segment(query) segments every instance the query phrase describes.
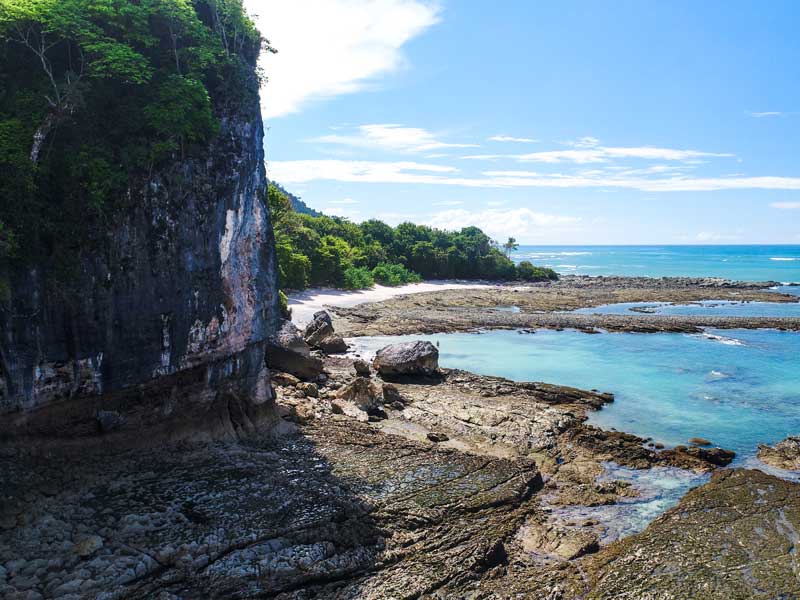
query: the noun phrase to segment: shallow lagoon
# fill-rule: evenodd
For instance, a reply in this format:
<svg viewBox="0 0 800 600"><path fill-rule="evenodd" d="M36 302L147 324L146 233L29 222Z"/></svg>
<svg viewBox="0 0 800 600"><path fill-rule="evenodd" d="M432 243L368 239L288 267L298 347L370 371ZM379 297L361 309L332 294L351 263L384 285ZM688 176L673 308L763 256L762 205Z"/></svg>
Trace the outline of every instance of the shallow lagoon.
<svg viewBox="0 0 800 600"><path fill-rule="evenodd" d="M615 393L617 401L590 416L591 423L648 437L669 445L685 444L689 438L699 436L738 453L737 462L753 456L759 443L773 443L800 431L800 334L773 330L710 330L705 334L640 334L636 333L588 334L570 330L564 331L540 330L533 334L505 331L364 338L350 340L360 352L370 353L387 344L412 339L427 339L440 345L440 365L518 380L541 381Z"/></svg>
<svg viewBox="0 0 800 600"><path fill-rule="evenodd" d="M520 380L542 381L615 393L615 402L590 415L590 422L608 429L614 428L671 445L686 444L689 438L699 436L738 453L734 465L768 469L755 458L758 443L773 443L800 431L800 333L771 330L709 330L704 334L648 334L626 333L587 334L576 331L539 330L534 334L504 331L348 339L361 354L370 355L386 344L425 338L439 345L441 366ZM645 472L609 465L606 477L629 480L639 488L642 496L612 506L558 508L567 519L596 518L608 525L607 540L642 530L653 518L677 502L684 493L707 478L675 469L656 468Z"/></svg>

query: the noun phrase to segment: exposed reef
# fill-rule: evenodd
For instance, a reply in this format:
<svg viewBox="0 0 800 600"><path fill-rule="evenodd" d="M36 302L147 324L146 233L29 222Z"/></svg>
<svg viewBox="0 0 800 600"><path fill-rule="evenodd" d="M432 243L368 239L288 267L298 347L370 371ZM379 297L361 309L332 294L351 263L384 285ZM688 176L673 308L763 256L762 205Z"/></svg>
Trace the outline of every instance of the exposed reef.
<svg viewBox="0 0 800 600"><path fill-rule="evenodd" d="M776 282L749 283L713 279L596 277L570 276L556 282L527 285L523 287L506 286L452 291L448 290L403 296L347 308L334 308L337 328L345 337L464 331L475 331L481 329L565 329L570 328L588 332L606 331L655 333L660 332L698 333L705 328L768 328L800 330L800 318L774 317L670 316L643 314L578 314L565 311L616 303L641 302L691 303L706 300L749 301L796 303L798 297L764 290ZM496 309L514 306L514 311Z"/></svg>

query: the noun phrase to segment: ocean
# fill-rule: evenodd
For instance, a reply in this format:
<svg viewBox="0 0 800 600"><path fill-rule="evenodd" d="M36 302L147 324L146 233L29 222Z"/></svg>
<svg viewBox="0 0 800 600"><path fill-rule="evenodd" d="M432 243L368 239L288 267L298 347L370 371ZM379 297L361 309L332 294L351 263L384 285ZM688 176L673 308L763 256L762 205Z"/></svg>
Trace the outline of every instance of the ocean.
<svg viewBox="0 0 800 600"><path fill-rule="evenodd" d="M682 246L665 245L661 246L521 246L511 257L516 262L527 260L537 265L550 267L562 274L646 276L655 277L669 276L718 277L747 281L800 282L800 245L704 245Z"/></svg>

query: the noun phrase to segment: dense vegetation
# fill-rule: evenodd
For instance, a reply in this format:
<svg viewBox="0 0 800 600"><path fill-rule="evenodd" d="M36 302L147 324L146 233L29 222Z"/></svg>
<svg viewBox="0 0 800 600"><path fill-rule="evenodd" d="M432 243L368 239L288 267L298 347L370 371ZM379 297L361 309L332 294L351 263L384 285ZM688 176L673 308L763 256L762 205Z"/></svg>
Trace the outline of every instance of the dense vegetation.
<svg viewBox="0 0 800 600"><path fill-rule="evenodd" d="M129 200L132 182L145 180L155 169L199 154L217 132L219 119L258 93L258 82L252 72L263 41L242 8L242 0L0 0L0 245L0 274L12 264L40 263L69 280L69 271L77 266L80 253L93 251L94 234L115 217Z"/></svg>
<svg viewBox="0 0 800 600"><path fill-rule="evenodd" d="M269 201L275 233L281 284L284 289L303 289L309 286L331 286L352 289L369 287L376 282L388 285L398 285L423 279L448 278L539 281L558 278L555 272L523 262L516 266L485 233L476 227L468 227L454 233L411 223L403 223L394 228L378 220L369 220L357 225L343 218L302 214L293 210L291 201L283 189L271 183L269 190Z"/></svg>

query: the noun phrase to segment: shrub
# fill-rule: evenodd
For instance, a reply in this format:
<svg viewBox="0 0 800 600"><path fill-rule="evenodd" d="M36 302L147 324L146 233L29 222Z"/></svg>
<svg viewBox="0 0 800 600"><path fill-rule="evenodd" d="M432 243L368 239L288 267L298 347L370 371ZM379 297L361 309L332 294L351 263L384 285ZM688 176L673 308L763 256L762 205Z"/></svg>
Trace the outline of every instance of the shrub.
<svg viewBox="0 0 800 600"><path fill-rule="evenodd" d="M283 318L287 320L291 320L291 310L288 306L288 298L286 294L280 289L278 293L279 297L279 305L280 313Z"/></svg>
<svg viewBox="0 0 800 600"><path fill-rule="evenodd" d="M366 267L348 267L343 274L343 287L346 289L363 289L372 287L374 284L374 280L371 272Z"/></svg>
<svg viewBox="0 0 800 600"><path fill-rule="evenodd" d="M381 262L372 271L372 275L375 281L384 285L391 286L396 286L408 283L415 283L423 280L417 273L409 270L404 265Z"/></svg>
<svg viewBox="0 0 800 600"><path fill-rule="evenodd" d="M517 278L526 281L537 281L558 280L558 274L554 271L552 269L534 266L528 261L523 261L517 266L516 270Z"/></svg>

